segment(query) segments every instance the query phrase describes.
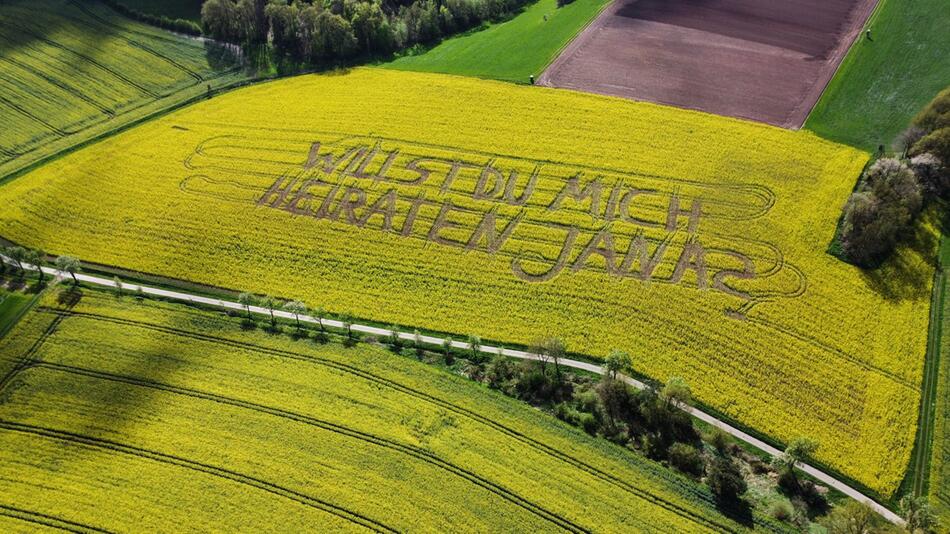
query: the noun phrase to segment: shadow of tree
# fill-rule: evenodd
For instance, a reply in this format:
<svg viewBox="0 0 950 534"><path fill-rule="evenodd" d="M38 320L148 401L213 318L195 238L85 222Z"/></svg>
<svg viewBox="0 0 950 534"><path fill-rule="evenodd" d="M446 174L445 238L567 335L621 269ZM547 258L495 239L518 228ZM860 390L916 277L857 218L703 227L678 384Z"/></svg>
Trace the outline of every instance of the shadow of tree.
<svg viewBox="0 0 950 534"><path fill-rule="evenodd" d="M727 517L740 524L752 528L754 525L754 518L751 506L744 500L737 499L727 500L716 500L716 508Z"/></svg>
<svg viewBox="0 0 950 534"><path fill-rule="evenodd" d="M930 286L934 271L938 266L938 252L940 235L947 227L947 219L939 214L942 208L934 208L924 214L913 228L913 234L886 259L879 266L862 271L862 275L869 287L888 301L897 302L927 298L930 293Z"/></svg>

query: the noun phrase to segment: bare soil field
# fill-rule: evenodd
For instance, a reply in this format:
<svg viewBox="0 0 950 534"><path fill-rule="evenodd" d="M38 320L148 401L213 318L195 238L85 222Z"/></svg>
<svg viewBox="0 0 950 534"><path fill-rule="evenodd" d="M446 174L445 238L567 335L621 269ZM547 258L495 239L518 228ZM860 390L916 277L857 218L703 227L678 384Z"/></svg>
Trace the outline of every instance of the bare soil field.
<svg viewBox="0 0 950 534"><path fill-rule="evenodd" d="M616 0L570 45L539 79L540 84L655 102L765 122L789 128L799 128L875 6L876 0Z"/></svg>

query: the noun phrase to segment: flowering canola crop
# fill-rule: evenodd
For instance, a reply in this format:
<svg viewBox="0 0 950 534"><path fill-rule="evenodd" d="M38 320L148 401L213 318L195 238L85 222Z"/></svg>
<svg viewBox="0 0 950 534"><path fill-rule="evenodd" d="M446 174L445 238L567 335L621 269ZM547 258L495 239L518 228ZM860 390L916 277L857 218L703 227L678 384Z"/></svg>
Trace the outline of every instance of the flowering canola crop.
<svg viewBox="0 0 950 534"><path fill-rule="evenodd" d="M349 349L244 330L231 318L178 305L117 299L111 294L86 291L78 304L65 308L50 294L0 344L0 368L29 359L13 379L0 408L0 503L6 516L71 521L70 530L163 530L169 523L203 531L263 530L267 531L496 532L600 531L737 532L748 530L717 511L710 491L646 459L588 435L526 405L429 366L365 344ZM780 530L772 521L755 516L756 530Z"/></svg>
<svg viewBox="0 0 950 534"><path fill-rule="evenodd" d="M820 441L817 459L882 493L897 490L913 444L932 270L918 254L903 250L886 275L862 272L826 253L841 209L868 155L801 133L694 112L583 94L439 75L357 69L344 74L298 77L240 90L175 113L60 160L0 188L0 235L13 241L93 262L202 283L302 300L311 306L383 322L525 344L547 334L563 337L572 351L602 357L615 347L632 353L636 371L660 380L682 375L701 402L782 442L803 435Z"/></svg>

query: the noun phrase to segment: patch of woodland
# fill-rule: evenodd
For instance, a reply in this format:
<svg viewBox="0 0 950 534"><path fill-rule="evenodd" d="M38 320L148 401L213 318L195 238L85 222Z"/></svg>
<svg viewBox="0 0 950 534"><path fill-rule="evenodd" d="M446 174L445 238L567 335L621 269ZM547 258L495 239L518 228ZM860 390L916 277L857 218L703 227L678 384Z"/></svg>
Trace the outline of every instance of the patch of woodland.
<svg viewBox="0 0 950 534"><path fill-rule="evenodd" d="M280 70L293 71L315 66L322 67L347 63L355 59L390 57L396 52L435 45L444 38L513 16L527 4L529 0L329 0L318 2L303 0L207 0L202 7L202 26L205 34L217 40L240 45L245 51L245 56L266 64L273 58Z"/></svg>
<svg viewBox="0 0 950 534"><path fill-rule="evenodd" d="M878 158L864 172L858 185L847 201L832 251L845 260L865 268L876 269L885 264L901 244L923 248L919 242L921 235L917 228L921 215L931 207L940 212L950 196L950 87L940 93L919 113L897 141L897 151L893 156L883 157L883 146Z"/></svg>

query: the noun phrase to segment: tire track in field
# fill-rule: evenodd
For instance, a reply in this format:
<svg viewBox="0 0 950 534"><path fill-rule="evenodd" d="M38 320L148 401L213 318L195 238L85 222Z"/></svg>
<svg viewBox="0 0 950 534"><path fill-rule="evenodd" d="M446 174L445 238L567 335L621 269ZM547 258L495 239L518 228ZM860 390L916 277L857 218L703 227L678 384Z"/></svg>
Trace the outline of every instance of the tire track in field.
<svg viewBox="0 0 950 534"><path fill-rule="evenodd" d="M52 47L63 51L77 57L81 60L90 64L110 74L129 85L155 99L161 98L159 95L139 84L123 74L118 72L90 57L74 50L58 42L48 39L43 36L25 28L15 28L10 25L0 21L0 27L5 27L12 31L17 31L25 34ZM8 42L12 40L8 39Z"/></svg>
<svg viewBox="0 0 950 534"><path fill-rule="evenodd" d="M135 40L124 35L128 30L108 21L97 15L91 12L84 6L76 1L72 1L71 4L93 21L107 28L110 28L117 31L112 36L125 42L129 45L144 51L168 63L174 67L184 72L196 80L196 83L202 82L204 78L194 71L171 58L153 49L146 44ZM62 15L66 18L95 30L89 22Z"/></svg>
<svg viewBox="0 0 950 534"><path fill-rule="evenodd" d="M38 69L30 65L9 57L0 57L0 61L4 61L30 73L42 79L92 106L111 118L116 115L114 111L100 104L82 92L77 88L49 75Z"/></svg>
<svg viewBox="0 0 950 534"><path fill-rule="evenodd" d="M567 531L578 533L590 532L590 530L523 497L515 492L485 478L470 470L452 463L424 449L358 430L339 424L279 408L199 390L134 377L103 372L85 368L47 362L37 362L35 366L54 370L69 374L85 376L102 380L158 390L168 393L214 402L264 414L307 425L401 453L446 471L480 487L513 504Z"/></svg>
<svg viewBox="0 0 950 534"><path fill-rule="evenodd" d="M300 354L288 351L260 346L219 337L150 323L83 312L67 311L41 307L37 311L78 316L106 322L128 325L273 356L325 366L399 392L427 403L435 405L500 432L538 451L576 468L599 480L706 527L725 532L737 532L734 527L714 521L665 498L638 487L618 477L529 436L502 423L497 422L470 409L459 406L440 398L350 365L325 358ZM715 505L708 496L689 487L694 498L711 505ZM769 529L769 523L759 523ZM676 483L665 478L665 482Z"/></svg>
<svg viewBox="0 0 950 534"><path fill-rule="evenodd" d="M48 527L79 534L96 533L109 533L110 531L96 527L38 512L19 508L7 505L0 504L0 515Z"/></svg>
<svg viewBox="0 0 950 534"><path fill-rule="evenodd" d="M0 429L71 443L83 445L95 449L104 450L175 466L233 481L243 485L254 487L328 513L373 531L398 532L384 524L355 512L314 497L253 477L231 470L191 460L138 447L61 430L3 420L0 420Z"/></svg>
<svg viewBox="0 0 950 534"><path fill-rule="evenodd" d="M0 102L18 113L35 122L40 124L60 137L65 137L67 132L39 117L29 111L18 104L0 95Z"/></svg>

